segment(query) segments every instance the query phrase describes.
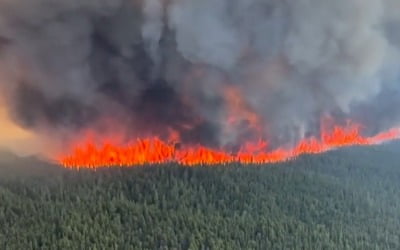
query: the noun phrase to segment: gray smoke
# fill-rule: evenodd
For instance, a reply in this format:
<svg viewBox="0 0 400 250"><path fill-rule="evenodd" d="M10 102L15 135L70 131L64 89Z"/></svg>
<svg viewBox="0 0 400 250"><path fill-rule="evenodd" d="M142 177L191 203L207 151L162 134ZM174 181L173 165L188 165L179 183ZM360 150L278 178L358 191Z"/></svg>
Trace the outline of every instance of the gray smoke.
<svg viewBox="0 0 400 250"><path fill-rule="evenodd" d="M249 108L260 116L263 124L262 133L277 143L295 141L304 136L317 132L320 117L326 115L356 119L364 123L373 132L400 124L399 100L400 44L400 4L395 0L204 0L82 0L0 0L0 88L9 104L8 108L17 122L26 127L51 136L74 133L88 127L116 129L115 124L130 137L145 133L164 134L166 127L181 131L184 141L215 145L237 143L244 137L250 137L247 121L226 133L228 110L223 92L227 86L238 88ZM111 120L114 126L100 125L105 120Z"/></svg>

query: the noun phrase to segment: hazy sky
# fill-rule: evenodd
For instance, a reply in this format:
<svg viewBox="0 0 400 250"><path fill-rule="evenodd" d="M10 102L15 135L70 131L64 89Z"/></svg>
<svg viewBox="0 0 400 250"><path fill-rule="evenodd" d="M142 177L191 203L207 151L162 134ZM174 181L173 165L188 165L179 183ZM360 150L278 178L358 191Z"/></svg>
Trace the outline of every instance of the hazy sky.
<svg viewBox="0 0 400 250"><path fill-rule="evenodd" d="M23 154L28 154L37 152L39 148L35 139L35 136L31 133L21 128L13 122L11 120L7 114L6 109L0 103L0 148L5 148L9 150Z"/></svg>

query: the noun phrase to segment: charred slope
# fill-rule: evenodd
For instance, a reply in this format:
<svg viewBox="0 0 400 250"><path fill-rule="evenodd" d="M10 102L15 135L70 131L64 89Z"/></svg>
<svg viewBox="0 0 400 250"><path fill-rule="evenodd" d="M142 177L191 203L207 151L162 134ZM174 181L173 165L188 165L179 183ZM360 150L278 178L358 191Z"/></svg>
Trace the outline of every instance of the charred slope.
<svg viewBox="0 0 400 250"><path fill-rule="evenodd" d="M47 175L12 179L2 178L0 188L0 242L1 249L152 249L398 249L400 240L398 234L400 227L400 169L398 165L400 145L396 143L377 147L348 149L315 156L306 156L294 162L262 167L224 166L213 168L184 168L173 166L121 169L104 169L96 171L66 171L58 169ZM31 162L31 169L39 162ZM20 163L21 169L28 166Z"/></svg>

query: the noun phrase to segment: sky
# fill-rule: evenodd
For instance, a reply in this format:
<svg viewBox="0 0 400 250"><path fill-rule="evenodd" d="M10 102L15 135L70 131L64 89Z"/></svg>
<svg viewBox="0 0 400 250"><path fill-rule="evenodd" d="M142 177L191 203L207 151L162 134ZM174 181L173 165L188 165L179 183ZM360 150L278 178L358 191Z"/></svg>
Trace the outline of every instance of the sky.
<svg viewBox="0 0 400 250"><path fill-rule="evenodd" d="M20 127L13 122L8 115L5 107L0 104L0 148L12 151L22 155L33 154L37 152L40 146L35 138L34 134Z"/></svg>

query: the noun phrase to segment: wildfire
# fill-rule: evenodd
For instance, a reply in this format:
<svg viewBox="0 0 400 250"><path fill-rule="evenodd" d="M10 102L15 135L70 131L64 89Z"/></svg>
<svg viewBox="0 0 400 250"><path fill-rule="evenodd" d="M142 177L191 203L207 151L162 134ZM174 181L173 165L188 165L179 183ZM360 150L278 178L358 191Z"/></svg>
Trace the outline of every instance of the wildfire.
<svg viewBox="0 0 400 250"><path fill-rule="evenodd" d="M262 122L261 119L256 112L254 112L241 93L240 90L234 87L230 86L231 87L225 87L223 94L228 110L229 117L227 119L227 124L230 126L237 127L241 122L246 122L249 128L253 130L254 132L261 133L261 127Z"/></svg>
<svg viewBox="0 0 400 250"><path fill-rule="evenodd" d="M209 148L202 146L177 146L176 142L172 143L155 137L151 138L139 139L133 142L123 145L110 142L105 142L98 146L92 139L86 139L82 142L73 145L71 152L58 158L59 163L66 167L73 168L95 168L109 166L125 166L123 167L151 164L159 164L172 162L188 166L203 165L213 165L226 164L234 162L249 164L258 164L273 163L285 161L292 159L304 154L316 154L337 148L356 145L369 145L378 144L383 142L400 138L400 129L392 129L382 133L369 137L362 136L360 132L360 126L356 124L349 124L345 126L334 126L329 130L323 129L319 138L314 137L303 139L295 146L291 148L279 148L268 151L268 143L263 140L253 143L246 143L237 153L233 153Z"/></svg>

